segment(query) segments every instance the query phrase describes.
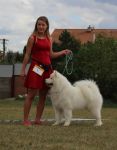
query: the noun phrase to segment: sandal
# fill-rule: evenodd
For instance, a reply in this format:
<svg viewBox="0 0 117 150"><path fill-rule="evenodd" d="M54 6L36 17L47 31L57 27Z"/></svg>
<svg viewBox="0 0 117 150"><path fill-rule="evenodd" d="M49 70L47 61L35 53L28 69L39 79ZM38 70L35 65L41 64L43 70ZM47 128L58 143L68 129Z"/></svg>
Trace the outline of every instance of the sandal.
<svg viewBox="0 0 117 150"><path fill-rule="evenodd" d="M34 121L33 124L36 125L42 125L42 121Z"/></svg>
<svg viewBox="0 0 117 150"><path fill-rule="evenodd" d="M26 126L31 126L33 124L29 121L23 121L23 125Z"/></svg>

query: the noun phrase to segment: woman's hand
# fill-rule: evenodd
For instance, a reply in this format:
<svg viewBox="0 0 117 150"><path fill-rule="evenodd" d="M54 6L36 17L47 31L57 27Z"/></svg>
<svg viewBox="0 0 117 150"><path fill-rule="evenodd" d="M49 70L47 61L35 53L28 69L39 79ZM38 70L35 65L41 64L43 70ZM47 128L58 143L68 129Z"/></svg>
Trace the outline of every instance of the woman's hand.
<svg viewBox="0 0 117 150"><path fill-rule="evenodd" d="M68 49L63 50L61 51L62 53L62 55L66 55L72 53L72 51Z"/></svg>
<svg viewBox="0 0 117 150"><path fill-rule="evenodd" d="M72 53L72 51L68 49L64 49L66 50L62 50L58 52L53 52L53 50L51 50L50 54L51 52L50 56L51 54L51 58L57 58L62 56L67 55L71 53Z"/></svg>
<svg viewBox="0 0 117 150"><path fill-rule="evenodd" d="M22 77L26 76L25 71L26 70L21 70L20 75Z"/></svg>

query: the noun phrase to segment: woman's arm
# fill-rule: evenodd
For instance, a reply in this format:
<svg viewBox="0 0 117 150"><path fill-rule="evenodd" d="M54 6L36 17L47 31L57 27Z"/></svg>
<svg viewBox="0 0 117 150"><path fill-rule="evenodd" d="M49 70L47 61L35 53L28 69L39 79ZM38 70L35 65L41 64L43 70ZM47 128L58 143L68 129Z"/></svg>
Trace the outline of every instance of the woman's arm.
<svg viewBox="0 0 117 150"><path fill-rule="evenodd" d="M50 54L51 58L57 58L61 56L67 55L67 54L71 53L71 51L67 49L59 51L60 52L54 52L52 48L52 39L50 37L51 47Z"/></svg>
<svg viewBox="0 0 117 150"><path fill-rule="evenodd" d="M26 52L23 60L21 71L20 75L23 76L25 75L25 69L27 64L28 64L31 53L32 48L34 43L34 37L32 36L30 36L28 40L26 48Z"/></svg>

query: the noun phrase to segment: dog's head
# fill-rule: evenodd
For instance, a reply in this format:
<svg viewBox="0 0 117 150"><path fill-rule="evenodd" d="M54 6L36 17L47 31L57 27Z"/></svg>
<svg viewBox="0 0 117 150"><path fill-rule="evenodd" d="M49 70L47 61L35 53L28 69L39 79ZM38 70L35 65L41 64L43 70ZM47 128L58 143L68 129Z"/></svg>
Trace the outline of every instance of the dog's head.
<svg viewBox="0 0 117 150"><path fill-rule="evenodd" d="M48 87L52 87L54 85L55 79L57 76L57 71L55 69L52 74L51 74L49 78L45 79L45 83L46 83Z"/></svg>

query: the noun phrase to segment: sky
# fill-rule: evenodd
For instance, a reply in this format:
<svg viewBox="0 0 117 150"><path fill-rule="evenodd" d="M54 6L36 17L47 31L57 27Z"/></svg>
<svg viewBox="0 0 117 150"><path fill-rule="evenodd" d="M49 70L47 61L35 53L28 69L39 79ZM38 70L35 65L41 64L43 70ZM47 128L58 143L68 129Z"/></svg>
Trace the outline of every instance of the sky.
<svg viewBox="0 0 117 150"><path fill-rule="evenodd" d="M51 33L56 29L77 29L86 28L90 25L96 28L97 29L116 29L117 27L117 0L63 0L0 0L0 39L5 39L9 40L6 43L6 49L7 51L11 50L15 52L15 51L19 51L21 54L23 51L24 45L26 45L28 38L33 31L34 29L35 23L36 21L39 16L45 16L48 18L50 25L50 33ZM0 40L0 50L2 50L2 41Z"/></svg>

